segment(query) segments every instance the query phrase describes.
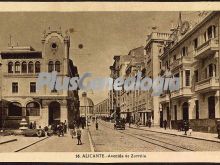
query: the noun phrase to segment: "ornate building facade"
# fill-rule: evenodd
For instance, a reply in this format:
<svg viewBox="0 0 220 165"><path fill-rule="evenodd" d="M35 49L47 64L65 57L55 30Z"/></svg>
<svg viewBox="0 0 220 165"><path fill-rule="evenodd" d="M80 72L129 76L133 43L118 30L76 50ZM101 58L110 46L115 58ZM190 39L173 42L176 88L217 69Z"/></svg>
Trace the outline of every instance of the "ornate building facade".
<svg viewBox="0 0 220 165"><path fill-rule="evenodd" d="M49 30L43 34L41 42L42 42L42 51L37 51L30 47L11 46L6 50L1 51L1 105L2 121L1 123L2 127L18 128L21 118L25 117L28 122L36 122L40 126L46 126L58 122L63 122L65 121L70 122L79 118L79 106L78 91L51 90L46 86L39 90L36 89L36 81L40 72L48 72L57 71L57 77L62 79L66 76L70 77L74 77L78 76L77 67L74 66L72 61L70 58L70 36L61 34L61 31L53 31Z"/></svg>

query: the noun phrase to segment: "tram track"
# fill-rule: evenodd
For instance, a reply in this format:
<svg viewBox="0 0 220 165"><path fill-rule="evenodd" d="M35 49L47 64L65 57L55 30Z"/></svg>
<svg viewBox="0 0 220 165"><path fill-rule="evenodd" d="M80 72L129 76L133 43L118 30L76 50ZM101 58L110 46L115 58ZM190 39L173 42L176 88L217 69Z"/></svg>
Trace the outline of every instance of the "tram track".
<svg viewBox="0 0 220 165"><path fill-rule="evenodd" d="M187 151L194 151L194 150L181 146L169 143L158 139L142 135L135 133L129 133L124 131L116 130L117 131L120 133L124 134L137 139L143 141L147 143L153 144L153 145L161 147L166 149L170 151L177 152L182 151L180 152ZM105 124L101 123L104 127L114 130L113 128L108 126Z"/></svg>

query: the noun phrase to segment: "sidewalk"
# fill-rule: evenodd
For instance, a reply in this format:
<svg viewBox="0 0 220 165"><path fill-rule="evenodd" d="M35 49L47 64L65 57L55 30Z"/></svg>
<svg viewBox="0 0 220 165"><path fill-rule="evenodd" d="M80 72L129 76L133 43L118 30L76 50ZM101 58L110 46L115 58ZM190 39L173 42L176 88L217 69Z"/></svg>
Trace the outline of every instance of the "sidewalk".
<svg viewBox="0 0 220 165"><path fill-rule="evenodd" d="M0 145L11 142L16 141L17 141L17 138L14 136L0 136Z"/></svg>
<svg viewBox="0 0 220 165"><path fill-rule="evenodd" d="M39 142L49 137L40 137L42 138L36 137L28 137L20 136L16 136L12 135L14 136L1 136L2 141L11 141L7 143L4 143L0 144L0 152L15 152L22 148L24 148L31 145ZM15 139L17 140L12 140Z"/></svg>
<svg viewBox="0 0 220 165"><path fill-rule="evenodd" d="M173 129L169 129L169 128L165 130L164 128L155 127L151 127L151 128L145 126L141 126L138 128L136 126L132 125L131 126L132 129L137 129L148 131L156 132L160 133L173 135L180 136L188 138L191 138L196 139L209 141L216 142L220 143L220 139L218 139L218 134L209 133L197 132L192 131L192 133L190 136L187 131L187 135L184 135L185 132L184 131L180 131Z"/></svg>

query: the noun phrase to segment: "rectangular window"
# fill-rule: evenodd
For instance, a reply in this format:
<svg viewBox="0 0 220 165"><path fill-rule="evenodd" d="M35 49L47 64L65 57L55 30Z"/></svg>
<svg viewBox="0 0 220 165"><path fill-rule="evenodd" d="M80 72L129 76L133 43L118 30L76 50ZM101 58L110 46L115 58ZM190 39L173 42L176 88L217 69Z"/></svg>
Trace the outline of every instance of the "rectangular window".
<svg viewBox="0 0 220 165"><path fill-rule="evenodd" d="M195 70L194 72L195 78L195 82L198 82L199 81L198 76L198 70Z"/></svg>
<svg viewBox="0 0 220 165"><path fill-rule="evenodd" d="M209 69L209 77L213 77L213 65L211 64L210 63L208 67Z"/></svg>
<svg viewBox="0 0 220 165"><path fill-rule="evenodd" d="M182 50L182 56L187 56L188 54L188 47L183 47Z"/></svg>
<svg viewBox="0 0 220 165"><path fill-rule="evenodd" d="M207 40L206 33L206 31L203 36L204 36L204 42L208 41Z"/></svg>
<svg viewBox="0 0 220 165"><path fill-rule="evenodd" d="M12 85L12 93L18 93L18 83L17 82L13 82Z"/></svg>
<svg viewBox="0 0 220 165"><path fill-rule="evenodd" d="M177 60L176 59L176 55L173 56L173 61Z"/></svg>
<svg viewBox="0 0 220 165"><path fill-rule="evenodd" d="M190 86L190 70L186 70L185 73L185 84L186 86Z"/></svg>
<svg viewBox="0 0 220 165"><path fill-rule="evenodd" d="M177 119L177 105L174 105L174 112L175 122Z"/></svg>
<svg viewBox="0 0 220 165"><path fill-rule="evenodd" d="M196 115L196 119L199 119L199 101L197 100L195 101Z"/></svg>
<svg viewBox="0 0 220 165"><path fill-rule="evenodd" d="M36 91L36 82L30 82L30 93L35 93Z"/></svg>
<svg viewBox="0 0 220 165"><path fill-rule="evenodd" d="M194 46L194 50L197 49L198 45L198 38L197 38L193 40Z"/></svg>

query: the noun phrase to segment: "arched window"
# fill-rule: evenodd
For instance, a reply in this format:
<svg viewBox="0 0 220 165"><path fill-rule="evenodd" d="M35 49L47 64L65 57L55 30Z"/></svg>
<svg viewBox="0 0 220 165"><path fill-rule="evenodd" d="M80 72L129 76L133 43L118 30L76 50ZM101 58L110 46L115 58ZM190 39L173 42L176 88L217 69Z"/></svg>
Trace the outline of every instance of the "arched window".
<svg viewBox="0 0 220 165"><path fill-rule="evenodd" d="M26 115L29 116L40 116L40 106L38 102L31 102L27 104L26 107Z"/></svg>
<svg viewBox="0 0 220 165"><path fill-rule="evenodd" d="M9 104L8 109L8 116L22 116L22 107L20 103L16 102L13 102Z"/></svg>
<svg viewBox="0 0 220 165"><path fill-rule="evenodd" d="M16 61L18 62L15 62L15 73L20 73L20 62Z"/></svg>
<svg viewBox="0 0 220 165"><path fill-rule="evenodd" d="M49 61L48 66L48 72L52 72L54 69L54 65L52 61Z"/></svg>
<svg viewBox="0 0 220 165"><path fill-rule="evenodd" d="M9 62L8 65L8 73L13 73L13 62Z"/></svg>
<svg viewBox="0 0 220 165"><path fill-rule="evenodd" d="M215 38L216 36L216 26L214 25L210 26L209 26L208 30L207 28L208 39Z"/></svg>
<svg viewBox="0 0 220 165"><path fill-rule="evenodd" d="M27 73L27 63L26 62L22 62L21 71L23 73Z"/></svg>
<svg viewBox="0 0 220 165"><path fill-rule="evenodd" d="M60 63L61 62L57 61L55 63L55 71L60 72Z"/></svg>
<svg viewBox="0 0 220 165"><path fill-rule="evenodd" d="M39 73L40 71L40 62L38 60L35 64L35 73Z"/></svg>
<svg viewBox="0 0 220 165"><path fill-rule="evenodd" d="M33 73L34 71L34 65L32 61L28 63L28 73Z"/></svg>

